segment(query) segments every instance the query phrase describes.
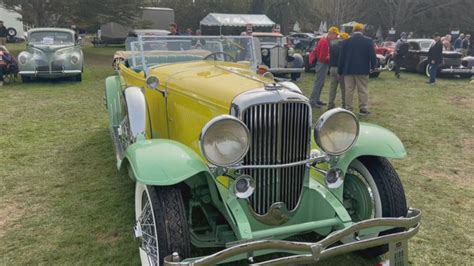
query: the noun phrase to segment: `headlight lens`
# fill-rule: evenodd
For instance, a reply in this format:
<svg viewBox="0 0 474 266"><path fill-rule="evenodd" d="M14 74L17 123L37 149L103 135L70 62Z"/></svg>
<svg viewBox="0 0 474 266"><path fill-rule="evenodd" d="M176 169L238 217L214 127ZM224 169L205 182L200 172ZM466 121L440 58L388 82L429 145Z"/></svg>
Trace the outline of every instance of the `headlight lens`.
<svg viewBox="0 0 474 266"><path fill-rule="evenodd" d="M72 55L71 58L71 63L73 64L77 64L79 61L79 57L76 55Z"/></svg>
<svg viewBox="0 0 474 266"><path fill-rule="evenodd" d="M264 49L260 52L263 54L261 55L265 57L268 56L269 52L268 49Z"/></svg>
<svg viewBox="0 0 474 266"><path fill-rule="evenodd" d="M318 146L329 155L338 155L342 154L351 148L357 140L359 133L359 121L353 113L341 108L337 108L326 112L320 118L317 123L314 133L315 140Z"/></svg>
<svg viewBox="0 0 474 266"><path fill-rule="evenodd" d="M155 76L151 76L146 79L146 83L149 88L154 89L158 88L160 83L158 78Z"/></svg>
<svg viewBox="0 0 474 266"><path fill-rule="evenodd" d="M250 138L249 130L241 121L234 117L227 115L223 115L213 119L206 124L201 132L200 145L201 151L206 159L213 165L222 166L231 166L241 161L246 154L249 148Z"/></svg>
<svg viewBox="0 0 474 266"><path fill-rule="evenodd" d="M293 48L289 48L288 50L288 54L289 56L293 56L294 54L295 53Z"/></svg>
<svg viewBox="0 0 474 266"><path fill-rule="evenodd" d="M19 62L19 63L23 65L27 63L28 59L28 56L26 54L22 53L23 54L20 54L18 58Z"/></svg>

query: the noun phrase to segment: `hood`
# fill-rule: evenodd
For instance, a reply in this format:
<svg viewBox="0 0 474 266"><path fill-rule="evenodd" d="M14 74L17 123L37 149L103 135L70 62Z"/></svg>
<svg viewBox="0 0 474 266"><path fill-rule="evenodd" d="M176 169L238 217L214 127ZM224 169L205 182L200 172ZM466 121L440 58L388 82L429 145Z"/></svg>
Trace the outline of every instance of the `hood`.
<svg viewBox="0 0 474 266"><path fill-rule="evenodd" d="M241 64L233 63L210 61L197 61L178 64L162 65L151 70L150 73L160 78L161 82L170 92L175 91L188 95L192 95L196 100L205 102L219 106L220 108L229 109L234 98L241 93L254 89L261 88L269 81L258 75L246 66Z"/></svg>
<svg viewBox="0 0 474 266"><path fill-rule="evenodd" d="M460 58L458 59L462 58L462 54L458 52L454 51L443 51L443 57L448 58Z"/></svg>

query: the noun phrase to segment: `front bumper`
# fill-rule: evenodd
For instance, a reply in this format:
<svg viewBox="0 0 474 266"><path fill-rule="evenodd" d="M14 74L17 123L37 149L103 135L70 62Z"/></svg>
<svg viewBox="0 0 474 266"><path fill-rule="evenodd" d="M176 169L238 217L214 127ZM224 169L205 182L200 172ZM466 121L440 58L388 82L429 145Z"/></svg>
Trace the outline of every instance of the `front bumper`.
<svg viewBox="0 0 474 266"><path fill-rule="evenodd" d="M250 242L238 244L215 253L204 257L189 259L180 261L179 254L175 253L164 258L164 265L214 265L220 263L238 255L245 254L250 258L253 252L264 250L280 250L287 253L298 253L298 255L293 255L270 260L258 263L258 265L281 265L314 263L323 259L339 255L382 245L389 244L389 253L390 265L408 265L407 256L407 240L412 237L419 231L421 215L420 211L416 209L410 209L406 217L396 218L381 218L368 220L357 223L344 229L332 233L324 239L318 242L313 243L272 240L257 240ZM367 239L354 241L350 243L333 246L332 245L362 230L378 228L402 228L401 232L371 237Z"/></svg>
<svg viewBox="0 0 474 266"><path fill-rule="evenodd" d="M440 71L440 73L447 74L474 74L474 67L472 68L442 68Z"/></svg>
<svg viewBox="0 0 474 266"><path fill-rule="evenodd" d="M82 73L82 71L80 70L62 70L60 71L20 71L19 74L25 76L44 77L59 77L72 76L77 75Z"/></svg>
<svg viewBox="0 0 474 266"><path fill-rule="evenodd" d="M274 74L278 74L295 73L300 73L304 71L304 68L272 68L268 71Z"/></svg>

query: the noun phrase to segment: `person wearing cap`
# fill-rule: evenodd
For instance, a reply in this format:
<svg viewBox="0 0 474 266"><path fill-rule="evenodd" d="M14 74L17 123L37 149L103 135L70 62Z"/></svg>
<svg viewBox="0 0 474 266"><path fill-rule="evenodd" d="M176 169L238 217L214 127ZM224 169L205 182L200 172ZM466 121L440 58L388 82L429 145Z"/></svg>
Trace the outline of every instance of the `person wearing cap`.
<svg viewBox="0 0 474 266"><path fill-rule="evenodd" d="M401 32L400 38L396 43L394 58L395 67L394 65L395 76L400 79L400 66L401 64L405 58L409 50L409 45L407 41L407 35L405 32Z"/></svg>
<svg viewBox="0 0 474 266"><path fill-rule="evenodd" d="M321 93L324 86L325 79L327 74L329 70L329 61L330 57L329 48L329 44L332 40L336 39L339 32L338 27L331 27L328 31L327 36L320 39L310 58L317 60L315 80L313 88L310 99L311 105L314 108L320 108L327 104L320 100ZM309 63L312 64L312 62Z"/></svg>
<svg viewBox="0 0 474 266"><path fill-rule="evenodd" d="M428 52L429 72L430 77L429 78L428 84L434 85L436 81L436 78L439 64L441 64L443 60L443 55L442 57L443 49L443 43L442 45L440 34L436 33L433 35L433 39L435 42L430 48Z"/></svg>
<svg viewBox="0 0 474 266"><path fill-rule="evenodd" d="M339 34L339 38L335 39L336 40L331 41L330 46L330 86L329 93L328 110L335 108L335 100L337 93L338 84L341 90L342 107L345 108L345 88L344 81L338 73L338 62L340 51L342 47L342 41L349 38L349 34L344 32Z"/></svg>
<svg viewBox="0 0 474 266"><path fill-rule="evenodd" d="M3 21L0 21L0 45L6 45L7 35L8 37L8 31L6 27L4 25Z"/></svg>
<svg viewBox="0 0 474 266"><path fill-rule="evenodd" d="M351 111L354 91L357 90L359 98L359 115L364 116L369 115L368 104L369 93L368 88L369 74L375 69L377 62L373 40L363 35L364 25L357 22L353 27L353 35L348 39L344 41L339 55L338 66L339 75L343 75L345 87L345 108Z"/></svg>

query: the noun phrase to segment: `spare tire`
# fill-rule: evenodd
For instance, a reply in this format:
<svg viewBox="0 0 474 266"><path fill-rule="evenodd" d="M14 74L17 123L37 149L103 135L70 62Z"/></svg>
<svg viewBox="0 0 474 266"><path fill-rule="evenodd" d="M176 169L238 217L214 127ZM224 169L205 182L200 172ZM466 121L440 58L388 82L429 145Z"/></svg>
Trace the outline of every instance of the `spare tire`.
<svg viewBox="0 0 474 266"><path fill-rule="evenodd" d="M15 28L9 27L11 28L7 28L7 30L8 36L13 37L15 37L17 34L17 30Z"/></svg>

